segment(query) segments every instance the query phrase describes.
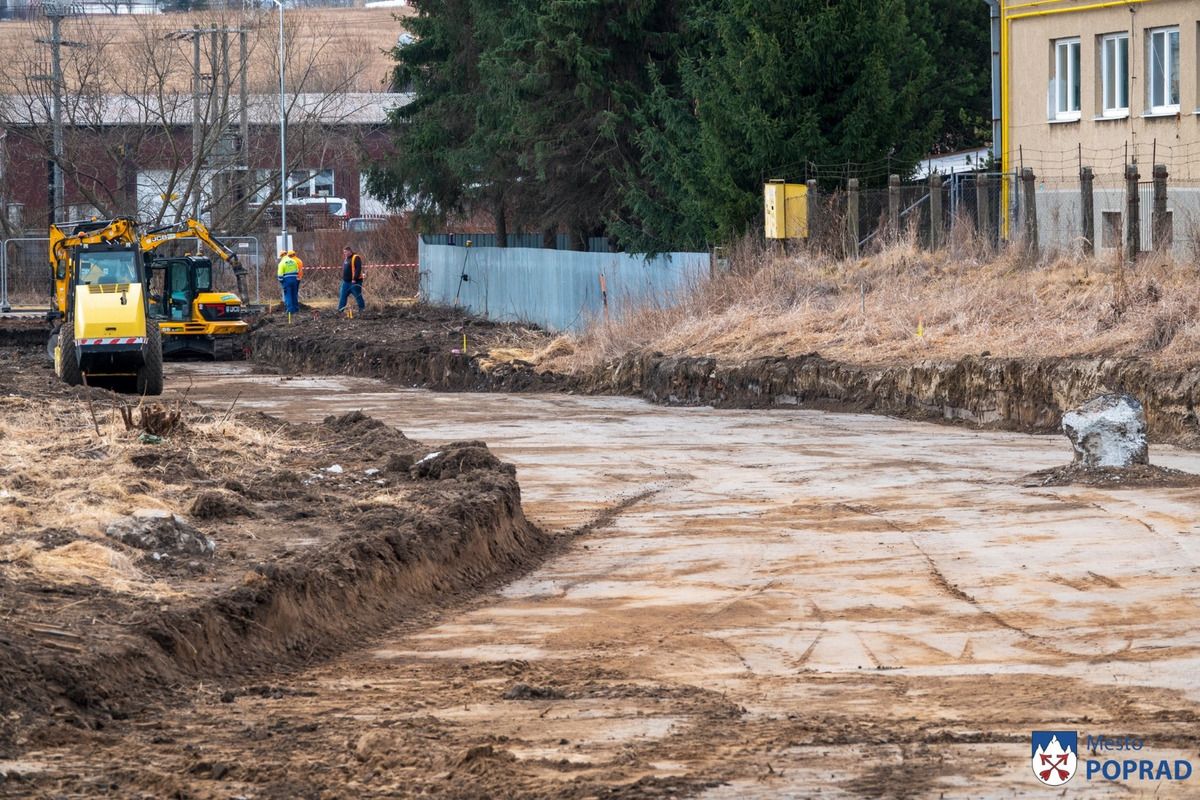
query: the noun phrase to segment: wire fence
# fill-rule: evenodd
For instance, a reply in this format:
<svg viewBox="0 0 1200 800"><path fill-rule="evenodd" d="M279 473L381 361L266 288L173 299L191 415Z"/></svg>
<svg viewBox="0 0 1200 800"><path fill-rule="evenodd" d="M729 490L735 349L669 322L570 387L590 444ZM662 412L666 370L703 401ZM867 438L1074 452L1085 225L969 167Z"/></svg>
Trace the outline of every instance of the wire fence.
<svg viewBox="0 0 1200 800"><path fill-rule="evenodd" d="M900 241L911 241L926 249L1004 249L1017 246L1040 260L1060 255L1122 253L1130 256L1151 252L1168 252L1180 258L1200 258L1200 182L1141 180L1153 174L1152 169L1133 166L1133 178L1120 172L1082 175L1039 175L1028 168L1023 174L974 172L932 177L928 182L901 184L894 181L887 188L857 189L855 179L836 191L819 191L810 181L807 196L807 236L803 246L841 257L858 257L878 252Z"/></svg>
<svg viewBox="0 0 1200 800"><path fill-rule="evenodd" d="M1042 163L1043 154L1024 152L1021 157L1039 165L1012 172L963 172L905 184L892 177L886 187L858 189L859 178L847 178L837 190L817 190L818 180L808 181L807 234L802 246L848 258L871 255L902 241L966 256L1019 246L1034 260L1072 254L1119 255L1129 259L1148 252L1169 253L1180 259L1200 260L1200 169L1179 159L1193 156L1200 162L1200 149L1155 147L1147 155L1164 157L1158 168L1117 161L1115 152L1099 167L1082 166L1087 154L1079 150L1075 167ZM405 219L397 218L370 232L323 231L297 232L293 244L308 268L305 297L321 298L338 296L343 245L349 243L362 254L378 298L415 295L418 289L417 236ZM5 241L0 281L0 305L48 310L53 295L46 240L29 237ZM245 301L259 303L278 300L274 235L264 233L239 239L239 255L250 274ZM214 286L225 291L237 288L231 268L214 257ZM472 234L476 247L486 245L489 234ZM187 244L173 243L160 252L182 251ZM601 238L592 243L596 250L607 249L610 242ZM529 244L541 243L540 236L530 238Z"/></svg>

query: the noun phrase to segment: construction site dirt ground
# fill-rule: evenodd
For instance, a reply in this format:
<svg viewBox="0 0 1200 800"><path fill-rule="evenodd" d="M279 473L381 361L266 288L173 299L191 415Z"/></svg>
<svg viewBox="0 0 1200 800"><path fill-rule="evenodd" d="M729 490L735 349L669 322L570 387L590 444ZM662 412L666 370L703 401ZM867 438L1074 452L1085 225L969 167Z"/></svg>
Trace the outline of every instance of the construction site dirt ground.
<svg viewBox="0 0 1200 800"><path fill-rule="evenodd" d="M547 394L435 394L361 378L277 373L254 364L171 364L164 400L200 403L193 439L173 469L200 468L229 419L265 434L263 443L222 462L243 485L293 459L297 475L362 475L274 501L273 511L190 521L243 560L259 535L292 556L396 522L361 508L383 490L449 516L454 491L470 497L503 489L503 469L478 469L419 484L393 471L386 487L364 479L399 452L415 461L477 439L516 470L524 516L541 530L527 534L528 558L481 559L479 582L396 603L363 596L389 617L284 658L115 695L95 714L56 698L34 736L18 737L0 766L0 795L27 797L588 797L821 798L1194 797L1200 774L1180 781L1087 777L1085 761L1197 762L1200 649L1196 585L1200 554L1200 490L1189 477L1058 485L1053 471L1072 460L1067 439L799 409L752 411L654 407L634 398ZM48 438L70 428L73 453L51 437L38 450L39 468L59 479L36 484L7 438L0 441L7 512L4 546L41 524L10 507L59 490L99 459L78 455L99 445L81 393L63 391L29 351L13 349L3 389L5 421L53 396L43 423ZM91 646L90 593L62 595L46 589L29 635L0 634L25 647ZM1079 773L1060 789L1039 784L1031 765L1031 731L1079 732ZM29 549L0 561L0 620L29 619ZM131 585L200 595L198 575L155 573L143 564ZM1154 446L1153 465L1200 474L1200 453ZM117 616L175 602L122 595L104 590ZM1087 739L1137 737L1139 752L1084 751ZM108 435L122 465L156 446ZM241 560L205 577L237 584ZM187 516L179 486L158 502ZM91 538L106 519L77 512ZM86 496L74 496L63 508L85 508Z"/></svg>

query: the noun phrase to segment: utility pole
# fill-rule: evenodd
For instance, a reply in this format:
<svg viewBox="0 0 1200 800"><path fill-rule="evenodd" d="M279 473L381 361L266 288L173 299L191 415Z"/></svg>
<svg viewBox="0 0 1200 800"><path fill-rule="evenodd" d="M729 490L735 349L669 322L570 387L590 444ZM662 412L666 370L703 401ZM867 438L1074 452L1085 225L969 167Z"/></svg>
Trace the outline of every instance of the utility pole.
<svg viewBox="0 0 1200 800"><path fill-rule="evenodd" d="M237 221L240 225L246 218L249 189L249 130L247 68L248 57L247 38L248 31L244 27L239 29L240 83L239 87L240 103L240 132L238 170L239 182L237 195L238 201Z"/></svg>
<svg viewBox="0 0 1200 800"><path fill-rule="evenodd" d="M192 182L195 186L191 199L192 207L189 215L198 219L201 213L202 185L205 181L204 171L206 166L215 171L211 178L214 183L211 188L215 195L227 190L230 154L223 151L220 145L223 138L227 139L230 127L229 98L232 83L228 35L239 32L241 38L242 146L243 150L247 125L245 114L246 28L211 27L179 30L166 37L173 39L190 39L192 46L193 69L192 88L193 113L192 132ZM200 39L207 34L210 38L208 57L211 70L202 72L201 67L202 48ZM217 91L223 91L223 95L218 98ZM212 154L220 157L210 160Z"/></svg>
<svg viewBox="0 0 1200 800"><path fill-rule="evenodd" d="M36 43L51 45L51 73L47 75L30 75L33 80L48 81L51 85L52 156L48 163L48 208L52 222L62 222L65 218L65 194L63 170L64 152L63 129L63 95L65 88L61 62L61 47L85 47L87 44L66 41L61 38L61 23L63 19L78 13L78 9L65 3L52 2L42 5L43 13L51 22L51 37L47 39L35 39Z"/></svg>
<svg viewBox="0 0 1200 800"><path fill-rule="evenodd" d="M289 238L287 228L287 171L286 140L287 118L285 96L285 57L284 16L285 0L271 0L279 9L279 60L280 114L280 143L281 165L280 186L281 230L278 249L285 251L289 249Z"/></svg>

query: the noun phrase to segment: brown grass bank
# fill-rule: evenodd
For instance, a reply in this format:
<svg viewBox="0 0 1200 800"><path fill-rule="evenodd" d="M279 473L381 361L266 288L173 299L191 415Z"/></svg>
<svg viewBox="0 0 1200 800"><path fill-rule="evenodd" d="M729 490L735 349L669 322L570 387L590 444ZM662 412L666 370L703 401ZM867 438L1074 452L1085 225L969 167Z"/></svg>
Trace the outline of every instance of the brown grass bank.
<svg viewBox="0 0 1200 800"><path fill-rule="evenodd" d="M759 243L745 241L732 250L726 270L699 285L674 306L641 308L594 327L579 336L561 339L536 356L541 367L579 374L632 353L660 353L669 357L704 357L728 364L761 357L778 358L817 352L829 360L866 366L889 366L984 355L1010 359L1081 358L1133 358L1147 360L1155 371L1180 372L1200 364L1200 271L1196 264L1149 253L1132 265L1122 265L1116 256L1062 256L1032 264L1013 252L994 256L975 243L963 243L932 253L904 243L860 260L840 260L807 251L785 256Z"/></svg>

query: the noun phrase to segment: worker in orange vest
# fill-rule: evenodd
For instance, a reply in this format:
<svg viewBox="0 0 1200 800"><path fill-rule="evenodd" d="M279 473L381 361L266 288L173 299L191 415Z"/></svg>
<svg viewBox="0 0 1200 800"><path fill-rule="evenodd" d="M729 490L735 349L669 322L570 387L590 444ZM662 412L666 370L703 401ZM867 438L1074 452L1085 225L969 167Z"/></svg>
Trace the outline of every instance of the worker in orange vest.
<svg viewBox="0 0 1200 800"><path fill-rule="evenodd" d="M364 268L361 256L353 251L351 245L346 245L343 250L345 257L342 269L342 281L337 312L342 312L346 307L351 293L355 297L359 312L364 311L365 305L362 293L362 286L364 274Z"/></svg>

